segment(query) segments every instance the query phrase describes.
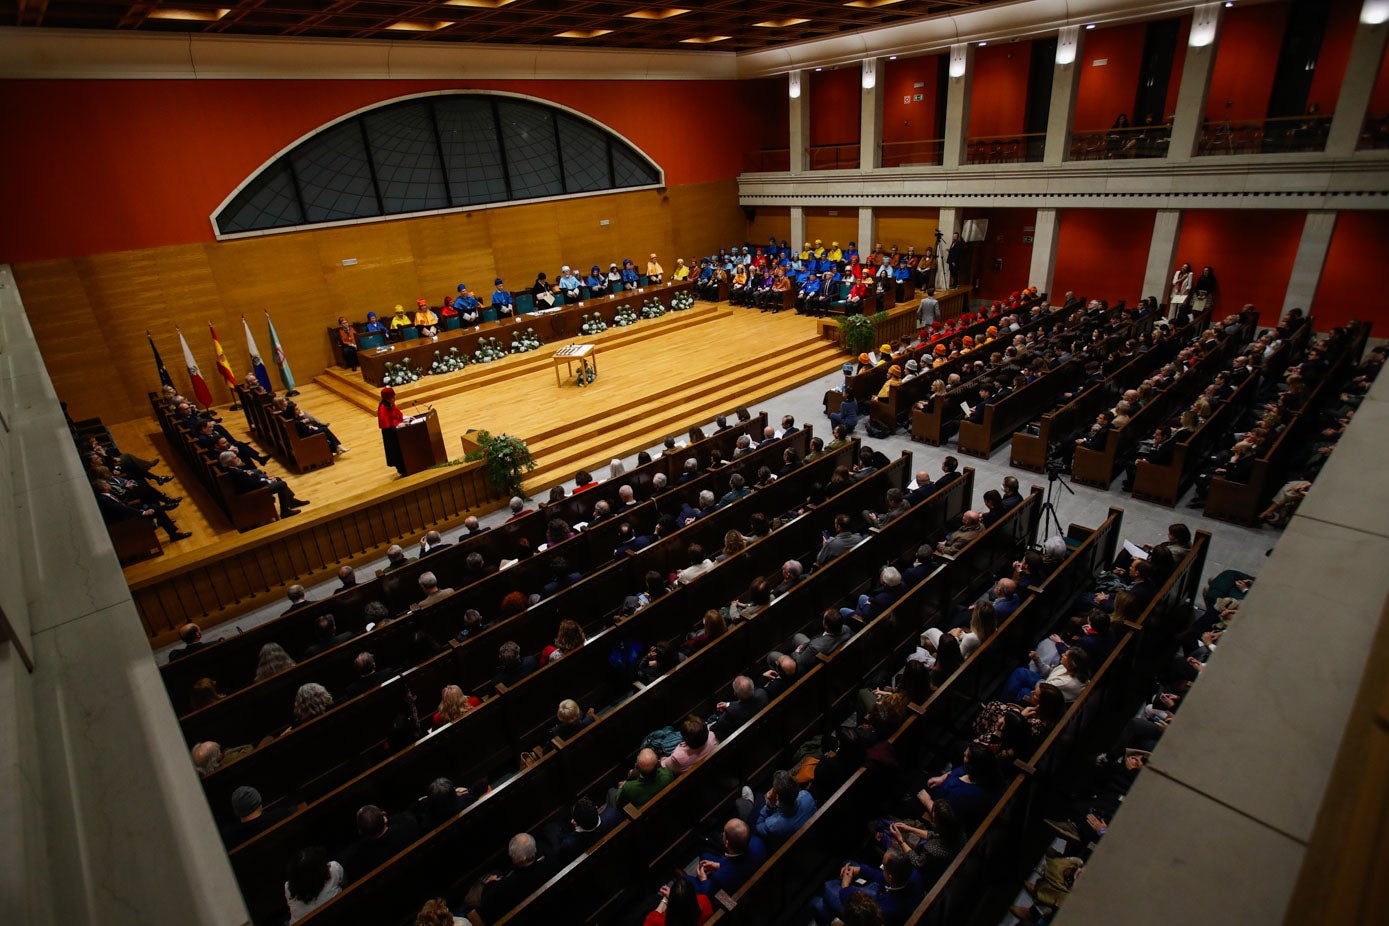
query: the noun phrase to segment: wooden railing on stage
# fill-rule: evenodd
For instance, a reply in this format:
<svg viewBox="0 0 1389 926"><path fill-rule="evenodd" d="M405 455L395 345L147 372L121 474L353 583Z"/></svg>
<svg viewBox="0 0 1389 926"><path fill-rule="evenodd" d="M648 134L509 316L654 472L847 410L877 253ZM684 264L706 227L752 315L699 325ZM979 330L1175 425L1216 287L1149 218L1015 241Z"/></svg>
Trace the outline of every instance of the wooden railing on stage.
<svg viewBox="0 0 1389 926"><path fill-rule="evenodd" d="M176 641L178 627L190 621L218 623L266 602L262 596L293 582L309 584L329 578L340 566L377 554L389 543L412 538L465 512L492 506L505 496L487 481L483 463L477 462L437 470L400 482L376 497L348 499L336 509L305 512L295 519L277 522L225 544L159 563L157 568L137 567L126 573L130 589L153 646L159 647Z"/></svg>
<svg viewBox="0 0 1389 926"><path fill-rule="evenodd" d="M899 304L887 313L885 318L877 322L875 328L874 344L888 343L899 338L916 334L919 329L917 322L918 302L914 299L905 305ZM938 292L935 297L939 304L936 320L952 320L960 317L966 311L970 288L957 288ZM819 323L820 337L843 346L839 324L836 319L822 319ZM924 292L917 290L915 297L924 297Z"/></svg>

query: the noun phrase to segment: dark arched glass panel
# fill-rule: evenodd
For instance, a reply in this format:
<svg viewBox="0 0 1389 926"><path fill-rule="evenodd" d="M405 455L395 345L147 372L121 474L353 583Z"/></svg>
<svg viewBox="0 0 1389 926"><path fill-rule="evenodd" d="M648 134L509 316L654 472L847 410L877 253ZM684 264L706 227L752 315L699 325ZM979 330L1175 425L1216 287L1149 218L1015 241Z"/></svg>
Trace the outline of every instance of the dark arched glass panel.
<svg viewBox="0 0 1389 926"><path fill-rule="evenodd" d="M644 155L602 127L547 103L503 95L467 93L414 98L380 106L326 127L262 168L214 217L218 229L224 235L291 228L305 225L390 216L661 184L661 173Z"/></svg>

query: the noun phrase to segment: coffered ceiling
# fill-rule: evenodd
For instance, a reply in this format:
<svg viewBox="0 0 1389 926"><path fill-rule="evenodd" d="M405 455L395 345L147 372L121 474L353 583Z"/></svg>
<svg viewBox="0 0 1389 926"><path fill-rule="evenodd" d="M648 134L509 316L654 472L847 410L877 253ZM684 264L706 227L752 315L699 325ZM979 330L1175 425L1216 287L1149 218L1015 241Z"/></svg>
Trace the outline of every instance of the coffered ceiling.
<svg viewBox="0 0 1389 926"><path fill-rule="evenodd" d="M729 51L753 50L1012 2L1005 0L705 0L678 6L658 6L636 0L351 0L246 0L143 2L117 0L0 0L0 26L199 34L592 47Z"/></svg>

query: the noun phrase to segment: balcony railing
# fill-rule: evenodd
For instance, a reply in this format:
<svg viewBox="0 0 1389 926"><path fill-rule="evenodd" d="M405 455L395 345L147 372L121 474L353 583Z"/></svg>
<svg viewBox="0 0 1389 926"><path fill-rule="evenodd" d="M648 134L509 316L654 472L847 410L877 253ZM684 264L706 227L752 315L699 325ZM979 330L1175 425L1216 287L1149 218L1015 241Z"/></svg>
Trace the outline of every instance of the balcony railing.
<svg viewBox="0 0 1389 926"><path fill-rule="evenodd" d="M1010 135L973 137L967 139L966 164L985 163L1040 162L1044 156L1046 133L1027 133Z"/></svg>
<svg viewBox="0 0 1389 926"><path fill-rule="evenodd" d="M1102 129L1074 130L1070 137L1069 160L1129 159L1134 158L1161 158L1166 157L1170 144L1171 125L1144 125Z"/></svg>
<svg viewBox="0 0 1389 926"><path fill-rule="evenodd" d="M1389 148L1389 114L1369 114L1363 125L1357 146L1358 150L1382 149Z"/></svg>
<svg viewBox="0 0 1389 926"><path fill-rule="evenodd" d="M745 153L745 172L784 172L790 170L790 150L788 146L778 148L766 148Z"/></svg>
<svg viewBox="0 0 1389 926"><path fill-rule="evenodd" d="M1313 152L1324 150L1332 118L1331 114L1317 114L1244 121L1208 121L1202 126L1198 149L1199 155L1221 155L1263 153Z"/></svg>
<svg viewBox="0 0 1389 926"><path fill-rule="evenodd" d="M883 142L880 147L881 167L893 167L929 165L942 165L944 139L926 139L894 142Z"/></svg>
<svg viewBox="0 0 1389 926"><path fill-rule="evenodd" d="M808 168L812 170L857 169L860 165L860 144L848 144L810 146Z"/></svg>

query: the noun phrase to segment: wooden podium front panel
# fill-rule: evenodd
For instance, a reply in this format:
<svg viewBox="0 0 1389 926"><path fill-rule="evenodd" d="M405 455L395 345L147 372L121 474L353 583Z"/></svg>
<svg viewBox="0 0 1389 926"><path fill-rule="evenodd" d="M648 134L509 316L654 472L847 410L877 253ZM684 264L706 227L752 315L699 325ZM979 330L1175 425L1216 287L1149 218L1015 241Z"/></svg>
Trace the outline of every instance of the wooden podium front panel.
<svg viewBox="0 0 1389 926"><path fill-rule="evenodd" d="M437 412L430 410L420 420L396 429L399 442L404 469L403 475L413 475L439 463L445 462L447 457Z"/></svg>

